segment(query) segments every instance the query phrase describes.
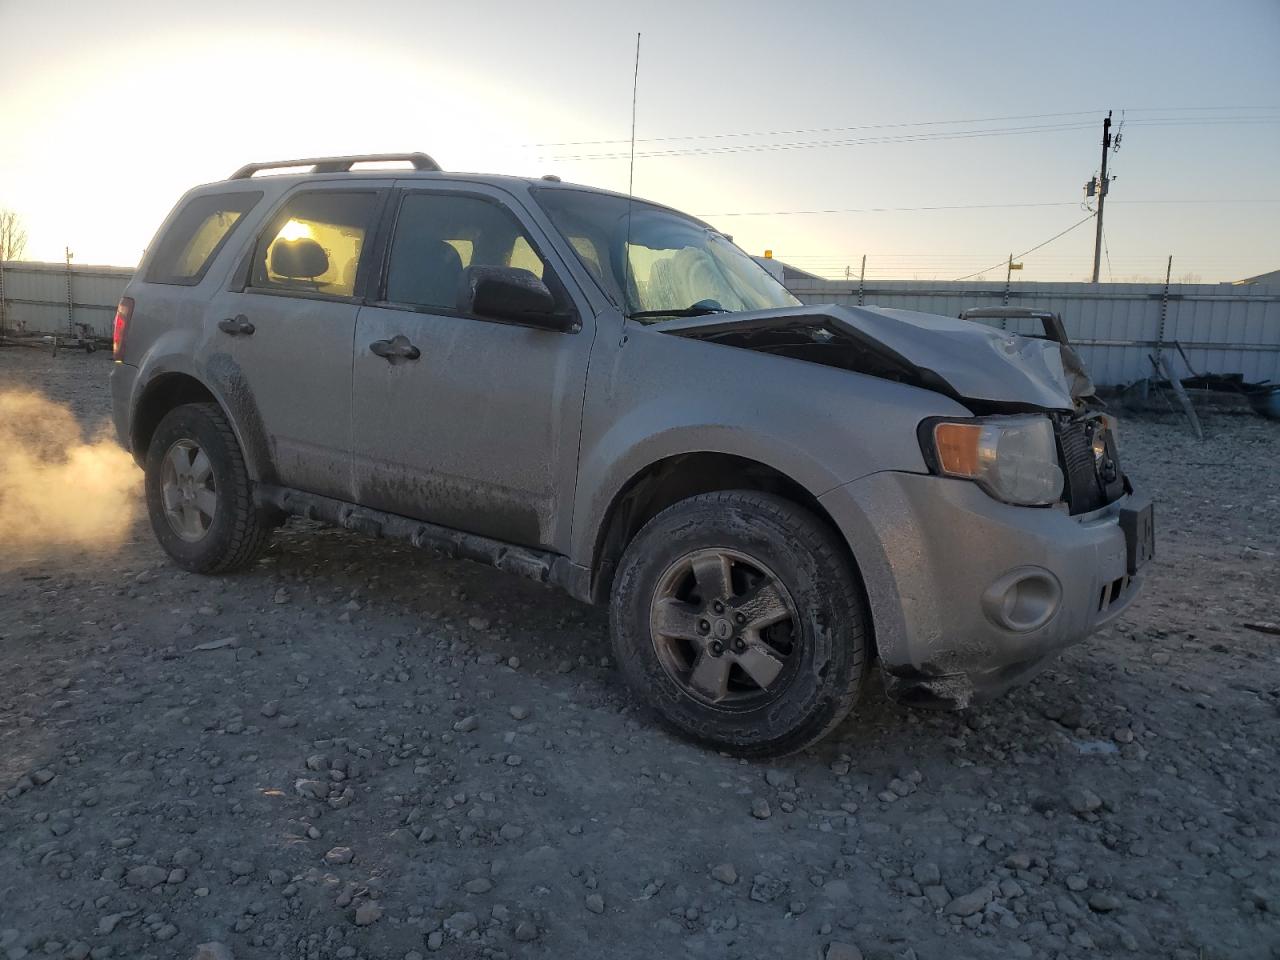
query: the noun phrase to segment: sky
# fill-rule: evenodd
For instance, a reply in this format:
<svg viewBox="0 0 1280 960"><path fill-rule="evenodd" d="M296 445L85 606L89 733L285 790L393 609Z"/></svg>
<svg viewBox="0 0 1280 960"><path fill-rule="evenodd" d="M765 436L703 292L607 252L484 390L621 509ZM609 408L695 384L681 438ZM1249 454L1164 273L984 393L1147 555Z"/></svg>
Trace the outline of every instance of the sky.
<svg viewBox="0 0 1280 960"><path fill-rule="evenodd" d="M1170 254L1174 280L1229 281L1280 268L1280 0L1078 0L1074 3L898 0L790 3L649 0L641 4L403 0L200 3L140 0L0 0L0 207L18 211L29 233L27 259L60 260L69 245L76 262L135 265L169 208L192 185L222 179L248 160L422 149L448 170L540 175L626 191L636 32L642 33L636 106L635 193L703 217L755 255L765 252L825 276L857 278L865 254L867 278L954 279L970 274L1003 280L1005 260L1075 227L1022 259L1021 280L1083 280L1091 270L1095 233L1082 188L1100 167L1102 119L1110 108L1122 142L1111 156L1102 279L1162 278Z"/></svg>

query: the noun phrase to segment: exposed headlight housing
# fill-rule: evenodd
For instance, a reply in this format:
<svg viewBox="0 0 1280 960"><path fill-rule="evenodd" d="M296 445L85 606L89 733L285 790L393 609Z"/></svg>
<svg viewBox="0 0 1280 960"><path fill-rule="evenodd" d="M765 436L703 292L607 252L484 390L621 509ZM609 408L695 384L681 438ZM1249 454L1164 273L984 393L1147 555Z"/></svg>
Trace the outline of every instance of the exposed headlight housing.
<svg viewBox="0 0 1280 960"><path fill-rule="evenodd" d="M920 436L924 455L932 471L941 475L973 480L995 499L1017 505L1047 505L1060 501L1063 490L1063 475L1059 464L1052 421L1044 414L984 417L960 420L930 419L921 424Z"/></svg>

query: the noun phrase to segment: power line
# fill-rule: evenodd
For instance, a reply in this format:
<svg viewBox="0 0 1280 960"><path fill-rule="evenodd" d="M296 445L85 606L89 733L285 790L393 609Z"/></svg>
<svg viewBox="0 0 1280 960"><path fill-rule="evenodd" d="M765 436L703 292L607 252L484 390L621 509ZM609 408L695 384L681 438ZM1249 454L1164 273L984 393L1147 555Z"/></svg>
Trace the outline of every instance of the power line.
<svg viewBox="0 0 1280 960"><path fill-rule="evenodd" d="M1072 131L1091 128L1093 123L1049 124L979 130L895 135L837 140L786 141L778 143L748 144L729 146L680 148L639 152L636 156L650 158L684 156L712 156L725 154L852 146L871 144L923 142ZM600 153L562 154L542 158L555 161L571 161L624 159L630 156L626 150Z"/></svg>
<svg viewBox="0 0 1280 960"><path fill-rule="evenodd" d="M652 158L715 156L732 154L906 143L930 142L1005 136L1018 136L1083 130L1093 127L1092 123L1047 124L1016 127L909 134L833 140L788 141L724 146L707 146L644 151L637 153L637 157ZM1173 118L1129 121L1148 128L1193 126L1219 126L1230 125L1251 126L1280 124L1280 117L1265 117L1195 119L1191 118ZM625 150L596 153L554 154L539 158L550 162L616 160L629 158L631 154Z"/></svg>
<svg viewBox="0 0 1280 960"><path fill-rule="evenodd" d="M1007 121L1095 115L1102 110L1089 110L976 118L804 128L758 131L723 132L712 134L673 135L638 139L638 143L711 140L752 137L783 136L844 132L857 130L903 128L1001 122ZM1129 112L1138 113L1154 112L1171 113L1186 111L1210 112L1280 110L1280 106L1238 105L1228 106L1151 107L1128 108ZM602 146L629 143L627 139L613 139L526 143L519 146L526 148L539 148L577 146Z"/></svg>
<svg viewBox="0 0 1280 960"><path fill-rule="evenodd" d="M1075 201L1046 201L1042 202L1023 202L905 207L838 208L805 210L741 211L728 211L713 213L699 213L694 215L704 219L728 217L817 215L898 212L929 212L959 210L1027 208L1062 206L1079 206ZM1196 198L1174 198L1170 199L1142 199L1112 200L1112 204L1191 204L1280 203L1280 199L1260 198L1212 199Z"/></svg>
<svg viewBox="0 0 1280 960"><path fill-rule="evenodd" d="M1011 259L1016 260L1049 244L1093 219L1094 213L1090 214L1059 233L1023 252L1012 255ZM958 281L969 279L992 270L1001 265L1005 261L1001 261L988 268L955 279Z"/></svg>

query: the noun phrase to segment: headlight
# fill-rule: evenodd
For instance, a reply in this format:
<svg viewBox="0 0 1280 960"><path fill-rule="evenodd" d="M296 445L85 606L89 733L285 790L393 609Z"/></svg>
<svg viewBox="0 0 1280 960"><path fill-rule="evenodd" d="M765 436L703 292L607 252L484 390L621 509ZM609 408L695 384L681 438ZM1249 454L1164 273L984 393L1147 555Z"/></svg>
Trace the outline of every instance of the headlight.
<svg viewBox="0 0 1280 960"><path fill-rule="evenodd" d="M996 499L1019 505L1043 505L1057 502L1062 496L1063 476L1059 466L1053 428L1048 417L1040 415L986 417L964 420L926 420L920 432L926 460L937 474L974 480Z"/></svg>

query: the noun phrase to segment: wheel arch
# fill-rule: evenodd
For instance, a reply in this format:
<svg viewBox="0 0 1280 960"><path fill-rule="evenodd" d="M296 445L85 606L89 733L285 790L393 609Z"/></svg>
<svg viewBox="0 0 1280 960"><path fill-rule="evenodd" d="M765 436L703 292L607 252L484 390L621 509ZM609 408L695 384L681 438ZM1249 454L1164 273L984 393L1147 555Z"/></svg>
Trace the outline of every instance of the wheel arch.
<svg viewBox="0 0 1280 960"><path fill-rule="evenodd" d="M208 402L217 404L225 416L241 448L250 480L267 482L274 477L264 439L256 426L245 430L243 416L222 398L221 391L212 388L198 377L183 371L170 371L156 375L142 388L134 405L130 425L130 444L134 459L143 465L154 432L167 413L183 404Z"/></svg>
<svg viewBox="0 0 1280 960"><path fill-rule="evenodd" d="M645 524L664 509L680 501L699 494L730 490L749 490L774 494L809 510L835 537L858 585L864 609L870 611L865 586L857 560L835 521L816 496L804 486L776 468L762 462L738 455L714 452L698 452L671 455L651 463L635 473L622 487L610 502L596 536L590 569L590 599L594 604L607 602L618 563L626 547ZM872 620L868 614L867 624L870 646L874 651L874 632Z"/></svg>

